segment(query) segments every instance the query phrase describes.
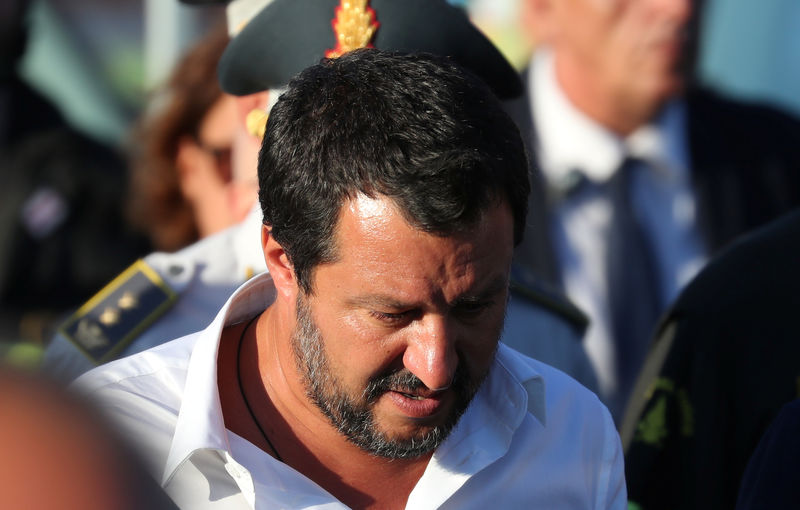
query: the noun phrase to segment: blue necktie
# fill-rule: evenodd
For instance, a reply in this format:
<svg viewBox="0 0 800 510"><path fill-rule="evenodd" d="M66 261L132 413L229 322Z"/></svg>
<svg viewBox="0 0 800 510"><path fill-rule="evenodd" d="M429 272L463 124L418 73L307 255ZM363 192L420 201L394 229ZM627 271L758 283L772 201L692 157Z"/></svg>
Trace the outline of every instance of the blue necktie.
<svg viewBox="0 0 800 510"><path fill-rule="evenodd" d="M640 161L627 157L622 165L606 184L609 199L612 205L612 213L608 236L608 248L606 266L609 305L614 343L619 387L618 398L612 405L618 413L622 412L643 363L660 310L657 262L652 245L647 236L640 218L633 206L632 181L635 173L647 170Z"/></svg>

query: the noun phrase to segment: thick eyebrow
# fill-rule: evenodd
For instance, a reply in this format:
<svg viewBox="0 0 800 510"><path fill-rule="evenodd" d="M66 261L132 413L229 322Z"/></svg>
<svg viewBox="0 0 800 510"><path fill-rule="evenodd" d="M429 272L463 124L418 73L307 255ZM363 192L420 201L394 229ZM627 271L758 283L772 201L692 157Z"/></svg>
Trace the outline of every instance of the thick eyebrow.
<svg viewBox="0 0 800 510"><path fill-rule="evenodd" d="M415 306L408 302L401 301L396 298L386 295L374 294L372 295L358 296L352 297L347 300L347 304L358 307L367 308L406 309Z"/></svg>
<svg viewBox="0 0 800 510"><path fill-rule="evenodd" d="M509 281L507 277L503 276L499 276L494 279L480 292L476 294L467 293L455 299L451 306L456 307L460 305L479 303L489 299L508 289Z"/></svg>
<svg viewBox="0 0 800 510"><path fill-rule="evenodd" d="M348 299L347 303L352 306L374 309L375 308L380 308L402 310L416 308L419 304L409 301L404 301L392 296L384 294L369 294L371 295L355 296ZM471 304L489 299L502 292L508 288L509 282L508 278L504 275L498 275L483 289L479 292L475 293L468 292L458 297L451 303L447 306L454 307L466 304Z"/></svg>

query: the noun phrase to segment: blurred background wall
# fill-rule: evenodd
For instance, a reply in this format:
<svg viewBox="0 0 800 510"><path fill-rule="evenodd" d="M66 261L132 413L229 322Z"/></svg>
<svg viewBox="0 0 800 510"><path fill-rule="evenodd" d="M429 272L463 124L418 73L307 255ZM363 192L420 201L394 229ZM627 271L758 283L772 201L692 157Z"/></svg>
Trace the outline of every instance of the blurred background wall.
<svg viewBox="0 0 800 510"><path fill-rule="evenodd" d="M31 37L21 71L26 80L56 103L71 122L88 133L106 142L119 143L126 134L131 123L144 106L147 92L164 79L183 50L201 33L224 16L224 8L195 8L181 4L176 0L34 0L30 15Z"/></svg>

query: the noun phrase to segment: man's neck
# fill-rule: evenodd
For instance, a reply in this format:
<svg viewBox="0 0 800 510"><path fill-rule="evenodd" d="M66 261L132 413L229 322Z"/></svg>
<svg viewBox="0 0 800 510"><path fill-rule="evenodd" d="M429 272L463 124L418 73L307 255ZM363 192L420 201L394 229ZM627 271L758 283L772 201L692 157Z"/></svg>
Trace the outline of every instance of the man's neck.
<svg viewBox="0 0 800 510"><path fill-rule="evenodd" d="M273 305L244 334L245 324L235 325L224 329L218 359L219 390L226 427L309 478L346 505L356 508L403 508L409 495L427 467L431 455L410 459L389 460L371 455L348 441L308 399L297 372L287 333L275 325L283 322L274 320L282 311ZM236 383L240 375L243 389ZM244 398L249 402L250 412Z"/></svg>

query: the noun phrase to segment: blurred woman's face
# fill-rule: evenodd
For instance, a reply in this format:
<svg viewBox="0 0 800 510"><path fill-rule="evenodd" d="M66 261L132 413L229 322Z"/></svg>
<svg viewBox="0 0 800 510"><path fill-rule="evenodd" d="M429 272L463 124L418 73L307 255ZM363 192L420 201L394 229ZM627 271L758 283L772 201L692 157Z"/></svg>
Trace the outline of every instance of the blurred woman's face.
<svg viewBox="0 0 800 510"><path fill-rule="evenodd" d="M182 139L179 146L177 163L180 175L181 189L184 195L192 205L200 236L204 237L224 229L239 221L238 214L232 210L231 197L232 165L231 161L233 140L238 120L235 99L224 93L211 108L203 119L196 138L186 137Z"/></svg>

